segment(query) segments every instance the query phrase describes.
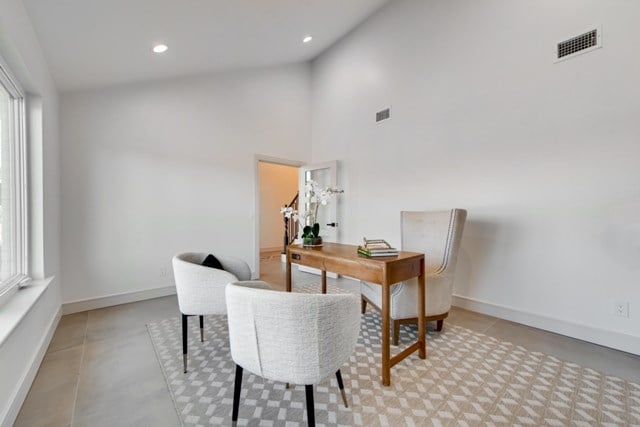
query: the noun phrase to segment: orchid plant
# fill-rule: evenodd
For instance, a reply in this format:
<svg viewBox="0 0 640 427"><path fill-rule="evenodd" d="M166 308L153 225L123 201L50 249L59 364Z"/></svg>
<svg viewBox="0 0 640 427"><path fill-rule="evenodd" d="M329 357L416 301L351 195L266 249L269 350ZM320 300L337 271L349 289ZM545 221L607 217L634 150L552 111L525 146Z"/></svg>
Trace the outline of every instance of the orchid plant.
<svg viewBox="0 0 640 427"><path fill-rule="evenodd" d="M309 180L305 185L305 205L308 205L308 210L302 213L301 217L303 220L303 230L302 235L303 239L308 238L319 238L320 226L317 221L318 217L318 210L321 205L327 205L330 199L334 194L338 194L344 191L336 188L328 187L321 188L317 181Z"/></svg>
<svg viewBox="0 0 640 427"><path fill-rule="evenodd" d="M333 195L343 193L344 190L332 187L327 187L321 188L319 184L313 180L309 180L305 185L305 196L300 198L306 202L303 204L309 208L300 213L291 207L286 207L279 209L285 218L300 222L303 228L302 235L303 241L306 239L315 239L319 238L320 226L317 220L318 214L318 210L321 205L327 205Z"/></svg>

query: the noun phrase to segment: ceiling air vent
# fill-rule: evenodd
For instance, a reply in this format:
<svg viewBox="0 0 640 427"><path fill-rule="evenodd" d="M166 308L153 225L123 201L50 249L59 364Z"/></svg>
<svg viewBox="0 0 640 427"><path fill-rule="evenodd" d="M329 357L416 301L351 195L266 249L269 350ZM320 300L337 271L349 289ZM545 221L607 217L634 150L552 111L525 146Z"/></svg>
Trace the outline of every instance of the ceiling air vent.
<svg viewBox="0 0 640 427"><path fill-rule="evenodd" d="M390 118L390 108L386 108L386 109L379 111L376 114L376 122L380 122L384 120L386 120Z"/></svg>
<svg viewBox="0 0 640 427"><path fill-rule="evenodd" d="M556 62L565 60L573 57L593 50L602 47L602 41L601 28L599 25L598 27L579 35L557 43L556 58Z"/></svg>

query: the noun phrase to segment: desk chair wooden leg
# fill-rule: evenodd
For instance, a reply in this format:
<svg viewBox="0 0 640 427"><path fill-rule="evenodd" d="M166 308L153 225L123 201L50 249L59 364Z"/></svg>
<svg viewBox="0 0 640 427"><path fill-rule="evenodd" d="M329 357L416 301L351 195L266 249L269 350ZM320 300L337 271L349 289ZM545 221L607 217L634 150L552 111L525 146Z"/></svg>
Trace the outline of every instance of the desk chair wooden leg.
<svg viewBox="0 0 640 427"><path fill-rule="evenodd" d="M292 277L291 266L291 262L287 258L285 276L286 290L287 292L291 292L292 288Z"/></svg>
<svg viewBox="0 0 640 427"><path fill-rule="evenodd" d="M204 342L204 316L200 315L199 318L200 328L200 332L201 342Z"/></svg>
<svg viewBox="0 0 640 427"><path fill-rule="evenodd" d="M239 403L241 391L242 383L243 369L240 365L236 365L235 379L234 390L234 395L232 415L232 422L234 426L237 421L238 417L239 409Z"/></svg>
<svg viewBox="0 0 640 427"><path fill-rule="evenodd" d="M348 408L348 404L345 391L343 382L340 370L336 371L336 376L339 388L340 389L344 404L346 408Z"/></svg>
<svg viewBox="0 0 640 427"><path fill-rule="evenodd" d="M393 320L393 344L394 346L398 346L399 342L400 326L400 321L398 320Z"/></svg>
<svg viewBox="0 0 640 427"><path fill-rule="evenodd" d="M314 400L313 393L313 385L305 385L306 399L307 410L308 426L311 427L315 426Z"/></svg>
<svg viewBox="0 0 640 427"><path fill-rule="evenodd" d="M365 314L367 305L367 300L363 297L361 295L361 314Z"/></svg>
<svg viewBox="0 0 640 427"><path fill-rule="evenodd" d="M436 331L441 332L443 328L443 324L444 320L442 318L441 320L437 320L436 327Z"/></svg>
<svg viewBox="0 0 640 427"><path fill-rule="evenodd" d="M183 359L184 373L187 373L187 340L188 320L188 316L184 314L182 314L182 333L183 355Z"/></svg>
<svg viewBox="0 0 640 427"><path fill-rule="evenodd" d="M321 289L323 294L326 294L327 292L327 279L326 270L322 270L321 273Z"/></svg>
<svg viewBox="0 0 640 427"><path fill-rule="evenodd" d="M391 357L390 350L390 285L383 285L382 288L381 315L382 319L381 332L381 357L382 385L386 386L390 386L390 373L391 365L390 361Z"/></svg>
<svg viewBox="0 0 640 427"><path fill-rule="evenodd" d="M420 262L420 275L418 278L418 329L419 355L421 359L426 359L426 300L425 302L426 294L426 288L425 267L424 258Z"/></svg>

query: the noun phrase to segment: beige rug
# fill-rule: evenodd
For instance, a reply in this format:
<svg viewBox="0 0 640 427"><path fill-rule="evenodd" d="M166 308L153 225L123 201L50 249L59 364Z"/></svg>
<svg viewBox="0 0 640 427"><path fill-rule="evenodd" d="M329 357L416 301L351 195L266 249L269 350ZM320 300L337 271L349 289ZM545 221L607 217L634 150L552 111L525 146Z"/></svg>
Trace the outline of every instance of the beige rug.
<svg viewBox="0 0 640 427"><path fill-rule="evenodd" d="M392 386L382 387L379 380L380 318L374 311L363 315L360 338L354 355L342 371L350 403L348 410L342 404L335 378L329 378L315 388L316 425L411 426L510 426L514 425L549 426L640 425L640 385L602 374L593 370L478 333L461 327L447 325L442 333L428 332L428 357L424 361L414 355L392 368ZM179 316L147 326L182 423L187 426L230 425L235 365L229 355L226 317L209 315L206 319L206 341L200 344L197 320L190 323L189 361L191 369L186 375L182 373L181 329ZM304 386L287 390L282 383L276 383L245 373L238 426L293 426L306 425ZM404 326L401 335L405 343L416 338L416 327ZM295 291L318 292L318 286L305 286ZM338 288L330 287L329 292L340 292Z"/></svg>

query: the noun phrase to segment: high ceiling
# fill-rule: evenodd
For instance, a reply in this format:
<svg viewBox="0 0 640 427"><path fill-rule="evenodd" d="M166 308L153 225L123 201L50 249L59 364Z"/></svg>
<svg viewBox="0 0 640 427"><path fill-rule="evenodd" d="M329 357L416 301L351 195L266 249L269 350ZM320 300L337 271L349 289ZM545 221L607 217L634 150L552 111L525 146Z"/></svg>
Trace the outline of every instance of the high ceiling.
<svg viewBox="0 0 640 427"><path fill-rule="evenodd" d="M61 91L202 73L211 71L271 65L310 60L356 26L389 0L24 0L58 87ZM165 54L152 54L152 45L163 43L170 47ZM307 33L313 36L313 42L303 45L302 40Z"/></svg>

